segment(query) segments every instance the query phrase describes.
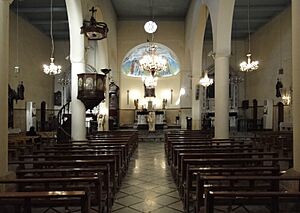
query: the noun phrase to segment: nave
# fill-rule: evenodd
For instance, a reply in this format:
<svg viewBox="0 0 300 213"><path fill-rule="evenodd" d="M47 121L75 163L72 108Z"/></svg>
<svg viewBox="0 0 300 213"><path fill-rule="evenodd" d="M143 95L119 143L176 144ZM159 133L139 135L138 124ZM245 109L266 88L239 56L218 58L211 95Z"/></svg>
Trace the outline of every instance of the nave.
<svg viewBox="0 0 300 213"><path fill-rule="evenodd" d="M1 184L6 185L15 184L15 188L1 195L0 204L5 207L1 209L1 213L60 212L67 213L77 210L83 213L104 212L181 212L214 213L219 211L241 213L247 212L258 213L299 213L299 203L300 193L298 189L300 175L291 175L293 159L292 154L292 134L288 132L257 132L245 137L237 137L229 139L213 139L208 132L194 131L172 131L150 134L141 141L136 131L121 132L108 132L90 136L88 141L55 142L47 143L42 139L37 143L33 141L28 141L24 144L10 145L10 150L16 149L11 154L9 164L11 168L15 167L16 178L0 180ZM11 204L13 208L5 210L6 204ZM17 141L22 136L15 136L13 140ZM48 194L43 193L48 190Z"/></svg>
<svg viewBox="0 0 300 213"><path fill-rule="evenodd" d="M175 184L171 174L170 169L167 163L164 150L164 142L155 142L148 140L143 140L146 142L139 143L139 146L130 163L128 172L122 184L120 191L117 193L115 202L112 209L115 213L133 213L142 212L165 213L172 213L183 212L183 207Z"/></svg>

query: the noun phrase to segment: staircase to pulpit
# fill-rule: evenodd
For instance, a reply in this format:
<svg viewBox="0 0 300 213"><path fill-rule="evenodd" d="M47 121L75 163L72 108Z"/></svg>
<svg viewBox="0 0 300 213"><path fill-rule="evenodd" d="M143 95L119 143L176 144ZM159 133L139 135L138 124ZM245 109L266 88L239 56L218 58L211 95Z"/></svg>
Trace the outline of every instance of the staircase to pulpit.
<svg viewBox="0 0 300 213"><path fill-rule="evenodd" d="M60 141L69 141L71 138L71 119L70 106L70 102L67 102L60 110L58 113L57 118L57 140Z"/></svg>

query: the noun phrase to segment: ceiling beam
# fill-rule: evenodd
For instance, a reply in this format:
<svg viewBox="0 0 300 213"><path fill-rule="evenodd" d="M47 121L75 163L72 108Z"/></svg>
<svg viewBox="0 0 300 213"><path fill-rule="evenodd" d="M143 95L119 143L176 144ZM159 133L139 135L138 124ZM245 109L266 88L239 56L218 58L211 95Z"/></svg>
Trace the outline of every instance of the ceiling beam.
<svg viewBox="0 0 300 213"><path fill-rule="evenodd" d="M273 11L281 11L285 8L286 8L287 5L285 4L281 4L283 5L266 5L254 6L250 6L250 9L253 13L253 11L257 12L268 11L268 12ZM246 5L244 6L240 5L236 5L234 9L234 12L247 12L248 10L248 6Z"/></svg>
<svg viewBox="0 0 300 213"><path fill-rule="evenodd" d="M255 23L262 22L267 22L270 20L266 18L251 18L249 21L252 22L257 22ZM233 22L243 23L247 23L247 21L248 23L248 19L236 18L237 19L233 19Z"/></svg>
<svg viewBox="0 0 300 213"><path fill-rule="evenodd" d="M50 13L51 11L51 9L49 8L44 8L40 7L42 8L19 8L18 11L20 13ZM66 7L53 7L52 10L54 12L67 12Z"/></svg>
<svg viewBox="0 0 300 213"><path fill-rule="evenodd" d="M34 25L50 25L50 21L48 20L33 20L29 22L32 23ZM68 20L53 20L53 25L68 24Z"/></svg>

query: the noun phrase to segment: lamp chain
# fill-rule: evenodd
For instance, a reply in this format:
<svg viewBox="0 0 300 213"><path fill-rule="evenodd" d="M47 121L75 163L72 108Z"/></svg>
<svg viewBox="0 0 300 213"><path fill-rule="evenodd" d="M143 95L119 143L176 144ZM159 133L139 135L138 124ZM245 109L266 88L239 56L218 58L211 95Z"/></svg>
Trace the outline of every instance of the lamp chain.
<svg viewBox="0 0 300 213"><path fill-rule="evenodd" d="M250 49L250 45L251 41L250 36L250 0L248 0L248 38L249 42L248 46L249 44L248 48L248 52L249 54L251 50Z"/></svg>
<svg viewBox="0 0 300 213"><path fill-rule="evenodd" d="M51 52L51 58L53 58L54 52L54 46L53 31L53 0L51 0L50 11L50 31L51 43L52 47Z"/></svg>
<svg viewBox="0 0 300 213"><path fill-rule="evenodd" d="M16 22L16 42L17 46L16 51L17 49L16 58L16 62L18 63L15 65L19 67L19 0L17 0L16 7L17 5L17 12L16 10L17 15Z"/></svg>
<svg viewBox="0 0 300 213"><path fill-rule="evenodd" d="M150 7L151 17L152 21L154 21L154 17L153 6L153 0L150 0ZM151 35L151 42L155 41L154 40L154 31Z"/></svg>

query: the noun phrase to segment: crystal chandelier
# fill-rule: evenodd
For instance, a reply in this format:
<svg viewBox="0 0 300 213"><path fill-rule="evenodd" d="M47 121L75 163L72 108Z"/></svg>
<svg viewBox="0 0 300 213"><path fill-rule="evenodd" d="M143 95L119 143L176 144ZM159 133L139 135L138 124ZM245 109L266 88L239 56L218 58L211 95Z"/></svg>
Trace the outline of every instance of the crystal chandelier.
<svg viewBox="0 0 300 213"><path fill-rule="evenodd" d="M244 61L241 63L240 64L240 70L246 72L253 71L258 69L258 66L259 62L257 61L253 61L251 60L250 41L250 0L248 0L248 42L249 40L248 47L248 54L246 55L247 57L247 61L248 62Z"/></svg>
<svg viewBox="0 0 300 213"><path fill-rule="evenodd" d="M51 46L51 50L50 65L43 64L43 72L46 74L51 75L55 75L61 73L61 66L59 65L55 65L54 62L54 48L53 31L53 25L52 21L53 17L53 0L51 0L50 19L50 28Z"/></svg>
<svg viewBox="0 0 300 213"><path fill-rule="evenodd" d="M153 44L150 44L149 48L146 50L144 55L139 61L141 68L142 69L151 73L152 76L155 72L164 71L167 69L167 60L163 57L162 56L157 54L157 46Z"/></svg>
<svg viewBox="0 0 300 213"><path fill-rule="evenodd" d="M200 85L204 86L205 88L213 84L214 80L213 79L208 77L208 74L206 70L204 76L205 77L202 77L199 81Z"/></svg>

